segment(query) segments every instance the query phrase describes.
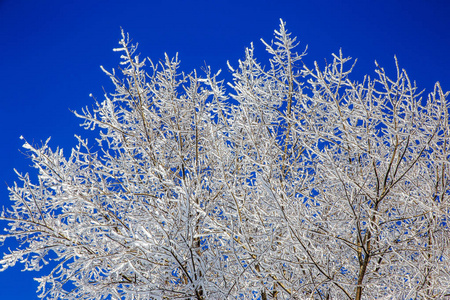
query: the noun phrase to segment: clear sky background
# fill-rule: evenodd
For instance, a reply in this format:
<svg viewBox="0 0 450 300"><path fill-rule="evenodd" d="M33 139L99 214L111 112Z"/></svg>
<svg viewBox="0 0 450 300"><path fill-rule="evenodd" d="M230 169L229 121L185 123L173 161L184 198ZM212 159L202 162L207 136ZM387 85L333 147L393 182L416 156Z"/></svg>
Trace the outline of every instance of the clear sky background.
<svg viewBox="0 0 450 300"><path fill-rule="evenodd" d="M100 101L104 91L113 92L112 85L100 69L101 64L107 69L118 68L119 54L112 51L120 38L120 27L129 32L134 41L140 43L139 52L155 61L162 59L166 51L171 57L178 51L182 70L188 72L208 64L215 70L222 69L223 79L230 80L226 65L227 59L234 67L244 55L244 49L254 41L257 55L265 49L259 39L272 40L273 29L278 29L280 17L287 22L287 27L301 42L299 53L308 45L308 55L304 61L310 66L317 60L322 67L326 59L332 61L331 53L337 53L341 47L344 55L359 59L352 79L361 81L364 74L374 75L374 60L378 61L391 75L395 74L394 55L398 58L401 67L406 69L411 79L416 81L419 88L431 91L436 81L440 81L445 91L450 89L450 1L446 0L373 0L341 1L337 0L217 1L173 1L151 0L146 1L66 0L58 1L0 0L0 126L1 130L0 165L0 206L10 205L6 185L12 185L16 178L13 167L24 173L30 171L30 162L19 150L23 142L18 138L21 134L30 142L39 143L51 136L51 147L63 146L68 154L76 142L73 134L88 135L78 126L79 121L71 112L93 104L90 92ZM0 299L36 300L37 283L32 279L37 273L21 272L21 265L0 273ZM0 248L0 253L7 251L9 243Z"/></svg>

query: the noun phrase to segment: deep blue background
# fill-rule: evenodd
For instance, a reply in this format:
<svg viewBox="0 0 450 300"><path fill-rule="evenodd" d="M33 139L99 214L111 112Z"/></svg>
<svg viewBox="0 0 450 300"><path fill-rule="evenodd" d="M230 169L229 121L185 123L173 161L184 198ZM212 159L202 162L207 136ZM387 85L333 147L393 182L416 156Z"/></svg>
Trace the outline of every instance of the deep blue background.
<svg viewBox="0 0 450 300"><path fill-rule="evenodd" d="M400 64L421 89L431 90L436 81L440 81L445 90L450 90L450 2L433 0L349 1L296 0L256 1L112 1L92 0L64 1L0 0L0 126L1 130L0 177L0 206L8 205L8 193L5 184L12 185L16 177L12 168L28 172L30 163L19 151L22 143L18 136L23 135L28 141L37 143L52 136L51 146L64 146L67 154L75 142L74 133L84 135L77 118L69 111L92 105L91 93L101 101L103 93L102 87L111 92L111 84L98 66L103 65L106 69L117 68L119 60L118 54L112 51L120 38L120 27L129 32L134 41L140 44L139 52L155 61L161 60L165 51L171 56L178 52L182 63L182 70L188 72L195 68L200 69L206 62L214 70L227 70L226 60L236 67L238 59L243 58L245 48L253 41L258 55L264 48L259 39L272 40L273 29L278 29L280 17L287 21L287 28L301 40L300 51L308 44L309 48L306 62L311 66L315 59L323 66L325 58L331 62L331 54L342 48L344 55L359 59L352 79L361 80L364 74L373 74L375 58L391 74L395 74L393 56L397 55ZM21 265L0 274L0 299L35 299L36 282L31 279L38 274L20 272ZM229 72L223 72L224 79L229 79ZM0 253L7 251L3 246Z"/></svg>

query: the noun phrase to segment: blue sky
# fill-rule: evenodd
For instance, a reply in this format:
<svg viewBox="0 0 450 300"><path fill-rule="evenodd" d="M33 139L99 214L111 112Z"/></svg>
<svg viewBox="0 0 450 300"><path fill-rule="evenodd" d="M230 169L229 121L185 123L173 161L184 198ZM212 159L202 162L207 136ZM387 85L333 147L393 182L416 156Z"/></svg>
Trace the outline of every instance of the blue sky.
<svg viewBox="0 0 450 300"><path fill-rule="evenodd" d="M85 135L79 125L79 120L69 111L92 105L91 93L98 99L102 99L103 89L112 92L110 82L100 69L100 64L109 69L118 67L119 57L112 49L118 45L121 26L140 45L139 52L155 61L162 59L165 51L171 56L178 52L183 72L189 72L195 68L199 69L206 63L214 70L226 70L226 60L236 67L237 60L243 57L245 48L254 41L257 56L264 48L259 39L271 40L274 29L278 29L280 17L287 22L287 27L301 42L299 52L308 44L308 55L304 61L311 66L315 59L323 66L325 58L331 62L331 54L342 48L344 55L359 59L352 79L361 80L364 74L373 75L375 58L390 74L394 74L394 54L420 89L431 90L435 81L440 81L445 91L450 89L450 3L444 0L334 1L309 0L241 1L116 1L92 0L64 1L0 0L0 125L2 129L0 181L12 186L16 177L12 169L28 172L30 163L19 151L22 143L18 136L23 135L28 141L37 143L52 136L51 147L61 146L68 150L75 145L74 133ZM0 299L37 299L35 292L37 283L31 279L38 274L20 272L21 265L0 274ZM0 191L0 206L8 205L8 193L4 183ZM222 72L224 79L230 79L229 72ZM7 251L5 246L0 251Z"/></svg>

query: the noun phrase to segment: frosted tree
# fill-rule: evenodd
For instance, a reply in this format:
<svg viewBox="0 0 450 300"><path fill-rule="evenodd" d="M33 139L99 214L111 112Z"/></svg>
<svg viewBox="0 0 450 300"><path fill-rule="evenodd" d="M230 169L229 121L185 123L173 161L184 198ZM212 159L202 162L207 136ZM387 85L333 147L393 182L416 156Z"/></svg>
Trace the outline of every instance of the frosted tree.
<svg viewBox="0 0 450 300"><path fill-rule="evenodd" d="M24 143L38 172L37 180L18 172L19 183L9 188L12 205L3 211L1 219L7 222L6 232L0 239L16 238L21 244L4 255L0 262L3 270L20 262L28 270L39 270L49 262L54 270L39 278L39 297L50 299L359 299L400 298L439 299L450 295L450 230L448 225L450 209L450 128L448 93L444 93L439 84L425 98L396 62L397 76L392 80L378 64L374 79L366 75L360 83L351 79L352 61L340 52L322 71L317 63L309 69L296 51L297 43L281 23L271 43L262 41L271 58L266 68L256 60L252 44L236 67L228 63L234 79L227 85L207 67L201 74L179 72L179 59L166 57L159 64L140 57L124 32L120 41L121 73L104 70L116 88L92 109L76 113L86 129L97 130L99 136L93 144L78 136L78 144L67 157L61 149L52 150L46 141L41 147Z"/></svg>

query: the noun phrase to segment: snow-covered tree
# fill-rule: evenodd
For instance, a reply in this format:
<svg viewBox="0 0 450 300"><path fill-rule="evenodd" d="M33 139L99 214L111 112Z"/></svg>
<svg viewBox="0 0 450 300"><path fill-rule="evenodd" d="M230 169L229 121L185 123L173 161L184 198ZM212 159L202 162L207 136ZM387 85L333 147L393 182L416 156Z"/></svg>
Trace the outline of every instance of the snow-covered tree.
<svg viewBox="0 0 450 300"><path fill-rule="evenodd" d="M236 67L228 64L234 80L226 86L208 67L201 74L180 72L177 56L154 63L135 54L136 47L123 32L120 44L121 72L105 71L116 89L93 108L76 113L86 129L99 131L95 144L77 136L78 145L66 156L61 149L52 150L46 141L40 147L23 142L39 175L37 179L17 172L19 182L9 188L12 205L3 211L1 219L7 222L6 232L0 239L17 238L19 246L5 254L0 262L3 271L19 262L28 270L39 270L50 261L53 271L39 278L39 297L51 299L305 299L411 299L435 299L450 295L450 126L448 93L444 93L439 84L424 98L397 63L397 77L391 80L377 64L375 79L366 75L360 83L351 78L352 66L340 51L322 71L317 64L309 68L295 49L297 44L282 22L272 43L263 42L271 58L265 68L256 60L252 44Z"/></svg>

